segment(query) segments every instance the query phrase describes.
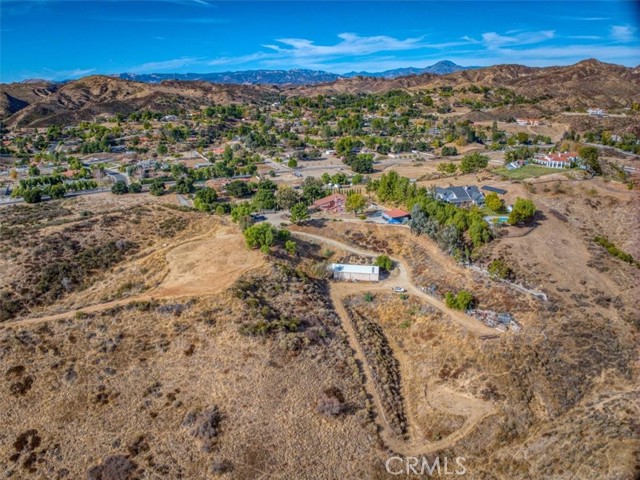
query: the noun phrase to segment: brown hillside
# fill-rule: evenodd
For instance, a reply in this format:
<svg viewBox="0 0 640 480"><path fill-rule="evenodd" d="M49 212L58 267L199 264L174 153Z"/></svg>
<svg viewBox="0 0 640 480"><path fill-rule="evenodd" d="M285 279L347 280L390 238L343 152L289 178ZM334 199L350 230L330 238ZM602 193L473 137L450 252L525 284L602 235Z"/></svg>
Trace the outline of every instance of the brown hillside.
<svg viewBox="0 0 640 480"><path fill-rule="evenodd" d="M574 109L595 106L603 108L620 108L630 106L632 101L640 101L640 69L605 63L591 58L567 67L532 68L519 65L500 65L482 69L462 71L438 78L426 87L431 88L436 85L449 85L460 87L473 84L494 87L504 87L512 89L517 93L529 97L548 97L548 100L542 102L541 107L550 110L566 107Z"/></svg>
<svg viewBox="0 0 640 480"><path fill-rule="evenodd" d="M156 85L124 80L105 76L90 76L67 84L49 96L34 102L22 109L10 118L9 123L18 126L39 126L57 123L72 123L84 120L90 120L95 116L119 113L127 114L142 109L165 111L175 108L196 108L201 105L209 105L216 103L251 102L265 97L270 91L271 87L235 85L222 85L203 82L187 82L171 81Z"/></svg>
<svg viewBox="0 0 640 480"><path fill-rule="evenodd" d="M35 82L28 82L4 84L0 84L0 118L4 118L9 116L28 106L30 104L47 97L55 92L59 87L57 84L44 81L39 81Z"/></svg>
<svg viewBox="0 0 640 480"><path fill-rule="evenodd" d="M524 97L539 100L535 105L509 107L505 115L550 115L566 110L584 109L593 106L609 109L630 107L631 103L640 101L640 69L609 64L590 59L565 67L534 68L518 65L501 65L480 69L462 71L443 76L427 74L388 79L365 77L342 79L325 84L298 86L283 86L219 84L197 81L166 81L159 84L150 84L102 76L92 76L71 82L59 88L34 84L12 84L0 86L4 97L1 114L11 116L7 124L17 126L41 126L57 123L71 123L120 112L126 114L142 109L166 111L176 108L190 109L215 103L250 103L271 100L278 95L301 96L370 93L382 93L395 89L420 90L451 86L458 88L471 85L507 88Z"/></svg>

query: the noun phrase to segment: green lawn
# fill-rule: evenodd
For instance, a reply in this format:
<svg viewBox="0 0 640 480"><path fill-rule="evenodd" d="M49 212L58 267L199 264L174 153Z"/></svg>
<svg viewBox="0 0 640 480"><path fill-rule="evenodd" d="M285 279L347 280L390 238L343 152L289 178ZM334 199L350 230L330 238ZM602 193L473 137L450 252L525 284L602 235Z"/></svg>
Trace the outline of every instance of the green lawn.
<svg viewBox="0 0 640 480"><path fill-rule="evenodd" d="M529 178L535 178L554 173L560 173L572 171L572 169L558 169L545 167L543 166L530 164L518 169L509 170L505 167L497 168L492 172L515 180L523 180Z"/></svg>

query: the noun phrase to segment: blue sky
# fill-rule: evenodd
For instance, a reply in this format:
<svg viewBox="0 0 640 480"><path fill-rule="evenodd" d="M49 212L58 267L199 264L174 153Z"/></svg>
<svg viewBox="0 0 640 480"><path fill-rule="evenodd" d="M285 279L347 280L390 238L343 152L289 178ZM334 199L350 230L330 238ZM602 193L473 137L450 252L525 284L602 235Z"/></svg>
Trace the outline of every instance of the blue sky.
<svg viewBox="0 0 640 480"><path fill-rule="evenodd" d="M355 2L311 1L268 2L195 0L100 1L64 0L0 0L0 81L8 82L34 78L61 80L93 74L132 73L216 72L234 70L308 68L343 73L355 70L379 71L409 66L422 67L447 59L463 65L489 65L501 63L519 63L533 66L566 65L591 57L608 62L633 66L640 65L640 11L633 1L583 2L579 1L489 2L472 1L406 2L361 1Z"/></svg>

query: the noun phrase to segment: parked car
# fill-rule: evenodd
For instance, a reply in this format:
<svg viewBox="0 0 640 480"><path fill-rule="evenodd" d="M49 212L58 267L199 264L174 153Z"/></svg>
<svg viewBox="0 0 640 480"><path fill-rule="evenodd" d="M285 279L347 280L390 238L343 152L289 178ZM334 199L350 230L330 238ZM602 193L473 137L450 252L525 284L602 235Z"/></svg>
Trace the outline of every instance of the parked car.
<svg viewBox="0 0 640 480"><path fill-rule="evenodd" d="M398 293L402 293L406 292L406 289L403 288L398 286L396 286L392 288L393 292Z"/></svg>

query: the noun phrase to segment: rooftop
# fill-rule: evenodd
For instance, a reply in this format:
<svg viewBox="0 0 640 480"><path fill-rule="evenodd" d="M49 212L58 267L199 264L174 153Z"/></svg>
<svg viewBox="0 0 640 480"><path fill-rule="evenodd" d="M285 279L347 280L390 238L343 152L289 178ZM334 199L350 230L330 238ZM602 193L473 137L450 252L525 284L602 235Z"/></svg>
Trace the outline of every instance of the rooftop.
<svg viewBox="0 0 640 480"><path fill-rule="evenodd" d="M356 273L366 273L379 274L379 266L362 265L340 264L331 264L329 269L335 272Z"/></svg>
<svg viewBox="0 0 640 480"><path fill-rule="evenodd" d="M384 215L390 218L400 218L405 217L410 215L409 212L399 209L391 209L384 212Z"/></svg>

